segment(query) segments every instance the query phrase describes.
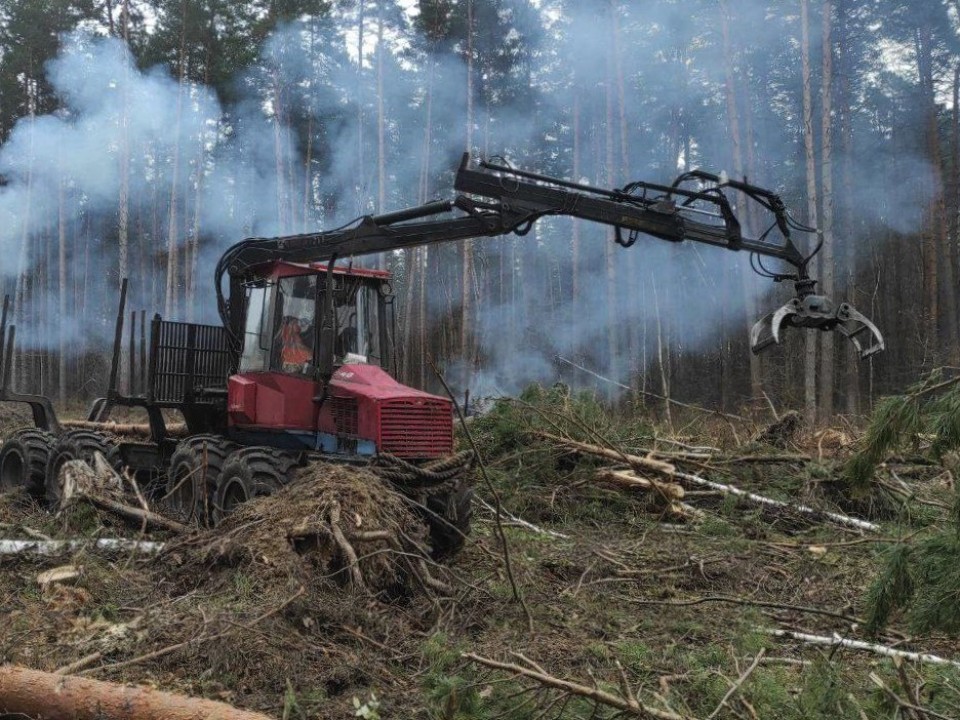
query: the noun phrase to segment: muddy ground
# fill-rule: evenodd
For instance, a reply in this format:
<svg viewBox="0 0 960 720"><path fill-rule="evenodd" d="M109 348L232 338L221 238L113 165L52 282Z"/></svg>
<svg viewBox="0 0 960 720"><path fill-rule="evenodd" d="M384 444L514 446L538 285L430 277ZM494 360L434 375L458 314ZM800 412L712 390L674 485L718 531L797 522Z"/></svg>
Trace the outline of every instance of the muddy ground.
<svg viewBox="0 0 960 720"><path fill-rule="evenodd" d="M691 718L896 718L896 696L913 696L941 716L960 717L960 669L912 662L898 670L889 658L849 649L811 646L767 634L773 628L867 640L861 623L867 590L877 576L887 547L898 537L924 532L944 514L937 506L914 504L882 517L880 533L864 533L711 494L686 497L703 516L686 522L664 517L650 496L602 486L590 480L597 464L496 424L503 419L473 423L491 478L507 510L563 538L505 524L517 601L490 511L479 506L467 549L441 567L428 563L429 583L386 546L356 547L368 579L358 589L337 549L328 542L302 543L330 486L306 480L237 514L221 527L188 536L150 532L168 546L158 557L83 551L55 558L0 557L0 660L52 671L87 657L81 673L89 677L155 686L216 699L284 718L352 717L473 719L613 717L618 711L470 661L464 652L511 663L521 654L552 675L622 695L624 679L647 706ZM624 447L648 447L656 435L684 446L722 446L714 460L689 462L684 469L766 495L838 509L824 490L847 451L850 432L799 436L785 449L748 442L756 427L740 427L735 439L723 423L693 421L682 433L632 415L616 419ZM21 494L0 497L2 537L145 537L141 529L82 503L56 515ZM346 525L357 531L388 528L404 516L401 508L377 515L378 498L358 497L348 478L338 490ZM960 659L957 642L942 636L911 637L896 620L876 641ZM921 466L905 475L922 498L942 497L948 491L939 468ZM80 569L76 579L40 586L38 574L67 563ZM765 656L725 704L720 703L762 649ZM480 498L495 503L490 488L478 480ZM770 455L804 458L762 460Z"/></svg>

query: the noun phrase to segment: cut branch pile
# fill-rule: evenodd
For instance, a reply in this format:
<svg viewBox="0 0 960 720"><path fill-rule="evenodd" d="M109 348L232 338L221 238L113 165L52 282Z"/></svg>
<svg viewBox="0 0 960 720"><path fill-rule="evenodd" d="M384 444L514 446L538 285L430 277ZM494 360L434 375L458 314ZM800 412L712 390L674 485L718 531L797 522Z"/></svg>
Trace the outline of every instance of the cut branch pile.
<svg viewBox="0 0 960 720"><path fill-rule="evenodd" d="M151 511L138 488L132 480L128 481L113 469L100 453L95 453L92 465L82 460L73 460L65 462L58 477L60 488L60 509L65 508L78 501L86 501L98 507L142 526L166 530L178 533L189 531L189 527L181 523ZM127 502L124 492L124 486L127 481L132 487L134 494L141 507L134 507Z"/></svg>
<svg viewBox="0 0 960 720"><path fill-rule="evenodd" d="M163 555L190 568L200 565L208 569L218 565L249 568L265 582L303 578L330 579L363 592L392 594L399 590L408 594L420 591L450 593L450 586L432 571L426 541L427 527L411 510L402 496L385 482L367 470L317 462L303 469L296 480L273 495L242 506L213 530L169 544Z"/></svg>

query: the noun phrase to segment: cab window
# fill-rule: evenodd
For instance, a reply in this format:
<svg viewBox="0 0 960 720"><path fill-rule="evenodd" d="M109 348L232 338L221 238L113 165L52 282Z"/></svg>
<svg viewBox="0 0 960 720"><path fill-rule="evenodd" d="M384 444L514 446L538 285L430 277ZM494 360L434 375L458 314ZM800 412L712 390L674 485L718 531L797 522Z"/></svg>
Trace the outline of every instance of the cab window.
<svg viewBox="0 0 960 720"><path fill-rule="evenodd" d="M272 344L272 339L270 329L271 325L273 297L273 285L249 286L246 291L246 317L244 331L243 350L240 363L240 372L262 372L268 370Z"/></svg>
<svg viewBox="0 0 960 720"><path fill-rule="evenodd" d="M315 325L317 301L317 279L315 275L282 278L278 283L275 316L276 320L273 340L272 369L282 372L300 374L312 374L314 370L314 349L316 333Z"/></svg>

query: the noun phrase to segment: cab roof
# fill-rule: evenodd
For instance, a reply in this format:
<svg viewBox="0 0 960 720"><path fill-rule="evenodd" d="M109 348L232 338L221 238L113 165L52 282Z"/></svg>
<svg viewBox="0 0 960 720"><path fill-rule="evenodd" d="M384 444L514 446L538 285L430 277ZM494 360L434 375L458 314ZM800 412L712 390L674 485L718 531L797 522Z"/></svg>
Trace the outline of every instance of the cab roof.
<svg viewBox="0 0 960 720"><path fill-rule="evenodd" d="M327 273L327 263L296 263L285 261L275 261L268 274L272 278L277 278L301 275ZM391 273L387 271L353 266L336 265L333 270L333 274L375 279L386 280L391 279Z"/></svg>

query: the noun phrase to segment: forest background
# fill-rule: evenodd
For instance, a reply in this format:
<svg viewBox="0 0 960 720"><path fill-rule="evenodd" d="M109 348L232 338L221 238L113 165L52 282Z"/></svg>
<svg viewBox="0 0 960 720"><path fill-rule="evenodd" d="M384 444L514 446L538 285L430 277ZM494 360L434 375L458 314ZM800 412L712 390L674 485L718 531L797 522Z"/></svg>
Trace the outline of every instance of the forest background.
<svg viewBox="0 0 960 720"><path fill-rule="evenodd" d="M426 358L436 359L459 390L478 396L514 392L528 382L565 382L651 403L665 397L731 410L769 400L824 417L865 412L878 395L902 389L931 368L960 365L958 226L960 217L960 2L936 0L658 0L626 2L610 0L0 0L0 289L13 297L18 346L14 376L18 389L48 393L64 404L103 394L120 279L130 277L130 307L176 319L215 323L212 269L222 250L242 238L334 228L355 217L448 197L461 152L506 159L519 167L614 189L634 180L666 183L690 167L729 173L780 192L796 217L821 228L826 242L813 271L824 292L859 307L885 331L888 350L865 363L833 335L792 333L786 344L759 358L749 354L748 327L787 299L790 291L752 273L750 259L741 253L643 239L630 249L618 248L607 228L562 218L543 219L532 233L396 252L369 261L395 273L401 380L430 389L435 381ZM754 236L767 229L763 217L744 212L743 223Z"/></svg>

